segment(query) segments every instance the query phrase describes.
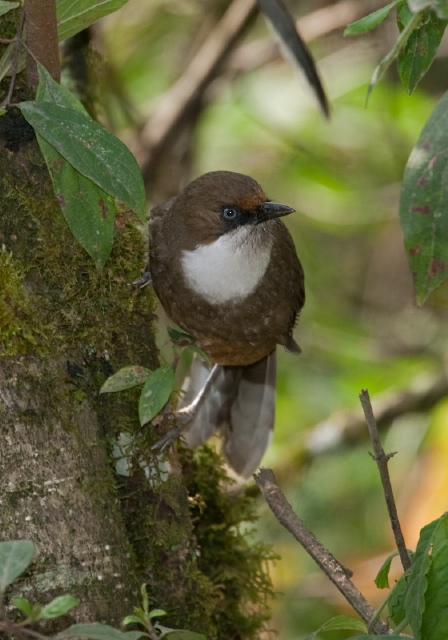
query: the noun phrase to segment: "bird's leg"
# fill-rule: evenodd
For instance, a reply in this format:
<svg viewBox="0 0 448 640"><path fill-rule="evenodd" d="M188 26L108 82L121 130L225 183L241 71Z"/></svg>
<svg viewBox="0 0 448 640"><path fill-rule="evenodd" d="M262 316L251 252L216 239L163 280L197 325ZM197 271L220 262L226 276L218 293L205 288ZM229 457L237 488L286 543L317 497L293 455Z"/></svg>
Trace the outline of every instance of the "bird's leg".
<svg viewBox="0 0 448 640"><path fill-rule="evenodd" d="M220 370L220 365L215 364L211 370L202 388L192 402L188 405L172 414L178 424L153 445L151 449L163 449L167 446L175 441L183 432L188 425L195 417L207 397L219 374Z"/></svg>

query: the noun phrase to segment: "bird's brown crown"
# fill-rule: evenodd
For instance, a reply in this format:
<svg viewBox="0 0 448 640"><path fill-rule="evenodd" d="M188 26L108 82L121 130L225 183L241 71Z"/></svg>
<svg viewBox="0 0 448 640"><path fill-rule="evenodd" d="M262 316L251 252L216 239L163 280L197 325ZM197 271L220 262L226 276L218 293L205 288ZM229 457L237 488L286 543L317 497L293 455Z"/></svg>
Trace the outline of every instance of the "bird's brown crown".
<svg viewBox="0 0 448 640"><path fill-rule="evenodd" d="M235 206L244 211L255 214L257 207L268 199L262 188L255 180L248 176L230 171L217 171L204 174L188 185L176 200L175 207L177 215L181 215L184 222L200 244L209 244L229 230L219 215L223 207Z"/></svg>

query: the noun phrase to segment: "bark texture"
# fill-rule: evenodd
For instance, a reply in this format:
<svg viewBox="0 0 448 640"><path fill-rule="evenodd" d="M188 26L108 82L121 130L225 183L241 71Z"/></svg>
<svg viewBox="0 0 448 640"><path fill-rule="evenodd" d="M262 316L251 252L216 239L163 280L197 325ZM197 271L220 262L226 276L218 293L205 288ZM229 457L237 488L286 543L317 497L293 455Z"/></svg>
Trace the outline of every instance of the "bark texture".
<svg viewBox="0 0 448 640"><path fill-rule="evenodd" d="M152 331L153 299L149 289L140 290L130 284L145 264L145 244L131 216L124 212L118 217L114 253L101 275L74 240L55 201L44 162L26 122L15 112L7 115L10 127L3 137L0 158L0 229L2 246L0 256L1 301L0 306L0 395L1 427L0 467L1 539L30 538L37 546L37 556L28 576L14 588L41 602L67 591L81 598L82 605L73 613L78 620L118 622L138 604L138 588L143 581L153 583L161 597L156 606L171 605L170 586L160 587L154 566L155 556L147 551L155 544L159 550L164 548L161 530L166 540L180 548L169 557L185 573L187 549L193 540L186 490L179 473L162 476L148 445L152 437L151 428L139 428L135 393L98 396L101 385L111 373L128 364L158 366ZM130 475L118 482L111 456L113 440L125 431L136 444L130 459ZM163 508L165 500L161 487L169 484L170 508ZM152 473L151 485L142 469L146 466ZM176 584L176 597L181 601L184 596Z"/></svg>

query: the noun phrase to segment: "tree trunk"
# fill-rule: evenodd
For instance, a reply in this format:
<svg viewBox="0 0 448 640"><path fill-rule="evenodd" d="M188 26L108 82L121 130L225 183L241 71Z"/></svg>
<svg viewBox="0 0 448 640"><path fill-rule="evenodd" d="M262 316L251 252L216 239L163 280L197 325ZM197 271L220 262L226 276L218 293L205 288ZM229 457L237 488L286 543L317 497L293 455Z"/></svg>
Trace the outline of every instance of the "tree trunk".
<svg viewBox="0 0 448 640"><path fill-rule="evenodd" d="M37 555L30 574L16 589L37 600L46 601L64 591L79 596L83 604L74 611L76 619L118 622L138 604L137 594L140 583L152 579L148 560L132 546L133 541L154 539L154 533L137 527L148 525L148 510L152 511L151 500L163 501L153 490L149 495L146 478L137 465L119 489L109 453L119 432L148 440L151 430L142 431L138 423L136 394L132 392L99 397L100 386L111 373L128 364L158 366L152 331L153 300L149 288L140 290L130 284L145 264L145 244L130 215L124 211L117 220L115 249L103 272L98 274L89 258L73 239L53 195L46 168L27 124L16 114L6 114L11 134L3 141L0 164L0 229L3 246L0 253L1 290L0 315L1 358L0 387L2 417L0 457L1 530L3 539L29 538L36 544ZM192 529L181 475L170 475L170 482L178 487L171 497L177 520L175 524L178 544ZM172 511L168 517L159 508L159 524L168 534L173 524ZM133 499L140 507L138 519L132 506Z"/></svg>

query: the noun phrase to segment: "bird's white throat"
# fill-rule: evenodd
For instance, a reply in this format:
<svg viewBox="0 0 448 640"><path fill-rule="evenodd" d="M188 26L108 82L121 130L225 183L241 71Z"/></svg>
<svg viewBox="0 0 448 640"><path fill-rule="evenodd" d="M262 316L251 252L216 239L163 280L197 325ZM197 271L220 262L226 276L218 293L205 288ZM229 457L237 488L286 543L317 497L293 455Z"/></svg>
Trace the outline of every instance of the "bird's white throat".
<svg viewBox="0 0 448 640"><path fill-rule="evenodd" d="M270 260L272 245L272 237L263 226L257 227L250 225L243 225L221 236L215 241L207 245L200 245L192 251L184 250L181 259L183 271L188 284L191 288L212 304L220 304L243 298L249 295L254 291L264 275Z"/></svg>

